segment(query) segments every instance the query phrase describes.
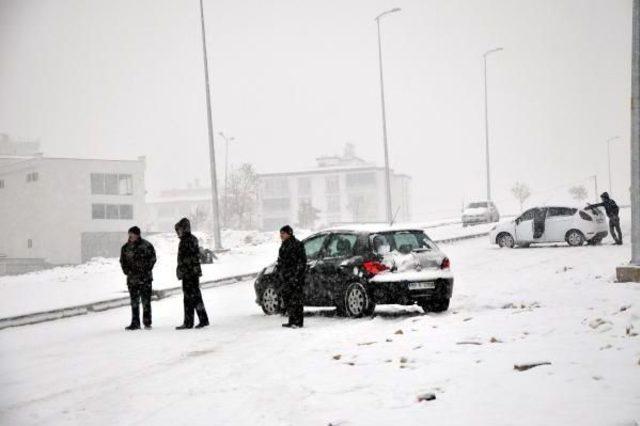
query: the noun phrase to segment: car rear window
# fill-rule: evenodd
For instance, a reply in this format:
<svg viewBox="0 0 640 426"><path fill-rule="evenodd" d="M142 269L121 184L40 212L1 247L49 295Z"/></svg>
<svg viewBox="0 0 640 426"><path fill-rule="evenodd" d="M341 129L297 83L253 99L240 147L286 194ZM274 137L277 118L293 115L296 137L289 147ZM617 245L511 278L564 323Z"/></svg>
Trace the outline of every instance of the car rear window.
<svg viewBox="0 0 640 426"><path fill-rule="evenodd" d="M370 239L373 244L374 251L381 244L388 247L390 251L410 252L416 250L433 250L436 246L428 237L424 232L418 231L397 231L393 232L389 232L370 235Z"/></svg>
<svg viewBox="0 0 640 426"><path fill-rule="evenodd" d="M487 203L485 202L473 202L475 203L471 203L466 207L471 208L485 208L487 207Z"/></svg>

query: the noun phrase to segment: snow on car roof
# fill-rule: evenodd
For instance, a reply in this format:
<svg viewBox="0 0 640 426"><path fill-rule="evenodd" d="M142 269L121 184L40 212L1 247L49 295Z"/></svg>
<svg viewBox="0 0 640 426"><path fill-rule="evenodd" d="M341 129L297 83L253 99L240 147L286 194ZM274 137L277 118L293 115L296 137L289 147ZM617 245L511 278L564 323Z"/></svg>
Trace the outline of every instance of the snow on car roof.
<svg viewBox="0 0 640 426"><path fill-rule="evenodd" d="M334 226L323 230L332 232L337 231L345 231L360 232L377 233L395 231L418 231L423 232L424 230L418 227L399 224L392 225L381 223L372 223L368 224L349 224Z"/></svg>

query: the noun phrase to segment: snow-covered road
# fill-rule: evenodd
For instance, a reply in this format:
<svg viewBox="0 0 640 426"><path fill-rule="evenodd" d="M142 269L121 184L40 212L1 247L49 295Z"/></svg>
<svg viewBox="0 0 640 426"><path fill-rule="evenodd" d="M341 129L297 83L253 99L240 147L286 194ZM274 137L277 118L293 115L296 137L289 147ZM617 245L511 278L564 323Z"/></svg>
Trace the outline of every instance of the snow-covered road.
<svg viewBox="0 0 640 426"><path fill-rule="evenodd" d="M628 245L570 248L563 246L499 251L482 238L444 246L452 260L456 278L452 308L448 313L423 315L420 309L396 306L378 307L375 317L355 320L334 317L332 310L307 310L305 330L281 329L281 317L265 317L255 303L251 282L204 291L205 301L215 323L209 329L180 332L172 330L181 320L181 299L175 297L154 303L154 331L124 332L129 312L127 308L81 317L0 331L0 424L123 424L292 425L485 424L568 425L630 425L640 422L640 325L640 285L613 283L615 266L627 260ZM539 361L552 363L519 373L513 365ZM434 392L437 400L417 403L418 394Z"/></svg>

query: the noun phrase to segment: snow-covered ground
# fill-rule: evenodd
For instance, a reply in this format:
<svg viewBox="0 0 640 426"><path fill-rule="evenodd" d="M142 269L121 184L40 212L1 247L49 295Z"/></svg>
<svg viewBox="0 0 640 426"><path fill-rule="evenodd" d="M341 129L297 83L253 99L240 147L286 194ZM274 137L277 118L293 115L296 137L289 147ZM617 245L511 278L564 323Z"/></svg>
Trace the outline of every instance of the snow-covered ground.
<svg viewBox="0 0 640 426"><path fill-rule="evenodd" d="M214 319L212 328L177 332L172 327L181 322L181 298L170 298L154 303L154 330L125 333L121 328L128 323L129 308L0 331L0 421L4 424L92 424L341 425L437 424L442 425L634 425L640 422L640 316L640 285L614 283L615 266L628 260L629 245L570 248L558 246L511 250L500 250L482 238L442 246L451 259L456 279L451 310L447 313L423 315L418 307L378 306L375 317L354 320L335 317L332 310L307 309L304 330L281 329L282 317L266 317L255 304L251 282L204 291L205 302ZM516 371L513 365L535 362L552 363L525 371ZM437 399L418 403L419 394L434 393Z"/></svg>
<svg viewBox="0 0 640 426"><path fill-rule="evenodd" d="M127 295L126 280L122 273L117 259L97 258L87 263L74 266L67 266L15 276L0 277L0 318L15 316L86 304ZM230 251L219 255L219 259L213 264L203 266L203 281L217 279L242 274L257 272L276 259L279 243L278 234L253 231L224 231L223 238L225 245ZM154 269L154 290L180 286L175 274L178 239L172 234L162 234L149 237L156 249L158 261ZM459 223L437 222L433 223L413 224L407 226L429 227L426 231L432 239L450 238L487 232L494 225L486 224L464 228ZM299 237L306 237L310 231L299 231ZM202 241L208 241L207 235L198 234ZM38 297L24 297L25 294L38 294Z"/></svg>
<svg viewBox="0 0 640 426"><path fill-rule="evenodd" d="M21 275L0 277L0 318L39 312L111 299L128 295L125 279L117 258L97 258L81 265L60 267ZM233 231L226 231L223 235L226 246L231 251L219 254L219 259L212 264L203 265L203 281L256 272L271 262L278 250L279 242L275 233L268 233ZM154 290L180 286L175 274L178 239L172 234L161 234L148 237L156 249L158 261L154 269ZM206 241L206 236L199 234L202 241ZM24 297L35 294L39 297Z"/></svg>

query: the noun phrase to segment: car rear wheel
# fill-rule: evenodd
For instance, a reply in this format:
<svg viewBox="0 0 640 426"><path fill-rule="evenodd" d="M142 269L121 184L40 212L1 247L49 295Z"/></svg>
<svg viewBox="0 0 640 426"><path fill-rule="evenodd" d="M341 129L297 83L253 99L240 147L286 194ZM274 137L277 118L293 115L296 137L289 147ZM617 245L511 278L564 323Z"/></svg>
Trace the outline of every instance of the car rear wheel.
<svg viewBox="0 0 640 426"><path fill-rule="evenodd" d="M585 238L583 234L580 231L576 230L572 230L567 233L566 238L567 243L571 246L578 247L576 246L581 246L584 244Z"/></svg>
<svg viewBox="0 0 640 426"><path fill-rule="evenodd" d="M264 290L262 294L261 301L261 305L263 312L267 315L274 315L282 312L283 305L281 296L278 292L273 285L268 285Z"/></svg>
<svg viewBox="0 0 640 426"><path fill-rule="evenodd" d="M449 297L444 299L429 300L420 303L420 307L421 306L425 313L431 312L435 312L437 313L447 311L449 307L450 301Z"/></svg>
<svg viewBox="0 0 640 426"><path fill-rule="evenodd" d="M508 233L501 233L497 238L497 242L500 248L513 248L515 245L515 241L512 235Z"/></svg>
<svg viewBox="0 0 640 426"><path fill-rule="evenodd" d="M343 297L343 305L339 311L342 311L347 317L357 318L374 313L375 305L368 295L364 287L361 283L355 282L348 285Z"/></svg>

